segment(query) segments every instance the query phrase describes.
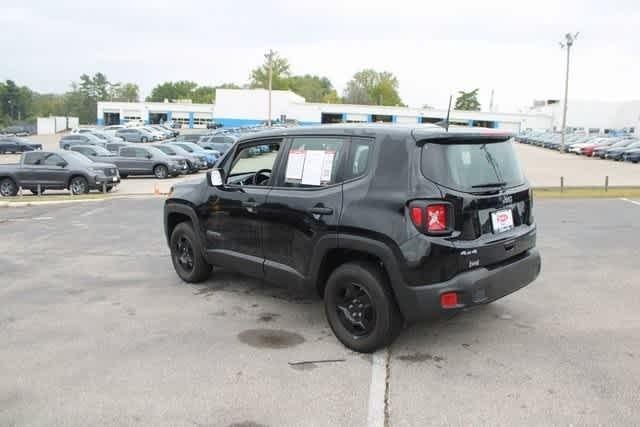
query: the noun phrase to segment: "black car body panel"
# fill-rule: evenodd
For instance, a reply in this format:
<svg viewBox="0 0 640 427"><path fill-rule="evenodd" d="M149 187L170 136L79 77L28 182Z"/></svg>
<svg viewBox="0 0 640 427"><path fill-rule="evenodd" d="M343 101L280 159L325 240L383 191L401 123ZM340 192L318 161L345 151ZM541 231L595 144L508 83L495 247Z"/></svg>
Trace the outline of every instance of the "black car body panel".
<svg viewBox="0 0 640 427"><path fill-rule="evenodd" d="M194 225L204 257L212 264L223 266L279 284L322 290L331 268L348 259L361 258L379 261L387 274L400 310L408 322L440 315L440 295L447 290L458 290L463 298L457 309L492 301L532 282L540 272L540 256L535 249L536 235L529 184L524 179L516 185L475 189L471 192L447 187L424 176L421 167L422 150L425 144L509 144L510 135L491 131L479 131L387 125L332 125L282 129L256 133L241 138L216 164L230 181L221 187L211 187L205 182L176 185L164 208L165 230L168 242L175 225L186 220ZM344 142L333 170L338 183L311 188L287 187L284 180L288 152L298 139L331 137ZM281 146L274 160L272 173L266 186L253 185L250 177L241 176L241 185L232 182L231 167L243 150L277 141ZM429 203L433 201L451 208L450 228L445 234L433 235L420 231L413 223L409 212L413 203ZM491 214L508 211L513 218L513 228L500 233L492 231ZM358 157L363 150L369 152L361 165Z"/></svg>

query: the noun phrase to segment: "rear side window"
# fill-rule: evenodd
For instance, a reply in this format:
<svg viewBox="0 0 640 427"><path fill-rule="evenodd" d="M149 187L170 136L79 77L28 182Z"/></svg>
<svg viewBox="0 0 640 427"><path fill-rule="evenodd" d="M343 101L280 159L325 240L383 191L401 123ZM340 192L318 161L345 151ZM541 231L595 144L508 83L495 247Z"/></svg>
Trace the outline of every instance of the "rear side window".
<svg viewBox="0 0 640 427"><path fill-rule="evenodd" d="M29 165L36 165L41 164L43 159L44 159L44 153L29 152L24 154L24 164Z"/></svg>
<svg viewBox="0 0 640 427"><path fill-rule="evenodd" d="M135 157L136 153L134 148L126 148L126 147L120 149L120 155L124 157Z"/></svg>
<svg viewBox="0 0 640 427"><path fill-rule="evenodd" d="M368 167L370 157L371 147L370 142L354 139L351 144L348 166L345 171L345 180L356 178L364 175Z"/></svg>
<svg viewBox="0 0 640 427"><path fill-rule="evenodd" d="M423 145L421 159L422 172L424 176L440 185L453 189L468 192L478 192L493 188L508 187L516 186L524 183L524 178L513 142L509 141L502 141L459 143L444 143L430 142Z"/></svg>

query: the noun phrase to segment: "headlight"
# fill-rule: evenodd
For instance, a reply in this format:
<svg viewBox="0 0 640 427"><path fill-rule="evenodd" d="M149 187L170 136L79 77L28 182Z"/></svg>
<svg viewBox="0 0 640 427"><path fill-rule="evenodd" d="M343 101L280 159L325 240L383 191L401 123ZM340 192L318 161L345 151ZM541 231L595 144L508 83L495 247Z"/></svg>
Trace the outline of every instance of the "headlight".
<svg viewBox="0 0 640 427"><path fill-rule="evenodd" d="M104 170L95 168L89 167L87 168L88 172L96 174L104 174Z"/></svg>

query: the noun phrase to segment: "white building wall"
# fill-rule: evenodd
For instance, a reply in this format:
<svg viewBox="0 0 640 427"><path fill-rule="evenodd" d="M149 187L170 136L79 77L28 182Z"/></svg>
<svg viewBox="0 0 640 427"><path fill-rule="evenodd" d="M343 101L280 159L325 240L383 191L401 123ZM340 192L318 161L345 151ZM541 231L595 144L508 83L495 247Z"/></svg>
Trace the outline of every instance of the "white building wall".
<svg viewBox="0 0 640 427"><path fill-rule="evenodd" d="M583 128L587 130L590 128L597 128L603 131L606 129L619 129L635 127L637 134L640 123L640 101L612 102L607 102L591 100L569 100L567 111L567 126L573 128ZM533 112L552 115L553 127L559 130L562 126L562 117L564 102L562 99L559 103L537 108L532 110Z"/></svg>
<svg viewBox="0 0 640 427"><path fill-rule="evenodd" d="M37 135L53 135L56 133L55 126L55 117L45 117L47 118L37 117Z"/></svg>

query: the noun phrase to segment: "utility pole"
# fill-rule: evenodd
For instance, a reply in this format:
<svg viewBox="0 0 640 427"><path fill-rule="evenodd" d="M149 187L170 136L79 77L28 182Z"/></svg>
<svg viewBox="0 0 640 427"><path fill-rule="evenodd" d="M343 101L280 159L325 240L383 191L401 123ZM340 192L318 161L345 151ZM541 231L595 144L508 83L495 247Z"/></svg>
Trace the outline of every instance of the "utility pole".
<svg viewBox="0 0 640 427"><path fill-rule="evenodd" d="M270 49L268 54L264 55L268 61L268 115L267 126L271 128L272 122L272 88L273 66L273 60L274 52Z"/></svg>
<svg viewBox="0 0 640 427"><path fill-rule="evenodd" d="M568 33L565 34L565 42L559 42L560 46L564 49L566 47L567 56L566 63L565 88L564 99L563 115L562 122L562 128L561 141L560 152L563 153L565 152L566 124L567 110L568 100L569 76L570 62L570 54L571 48L580 33L578 32L574 34Z"/></svg>
<svg viewBox="0 0 640 427"><path fill-rule="evenodd" d="M492 112L493 112L494 98L494 89L491 90L490 100L489 111Z"/></svg>

